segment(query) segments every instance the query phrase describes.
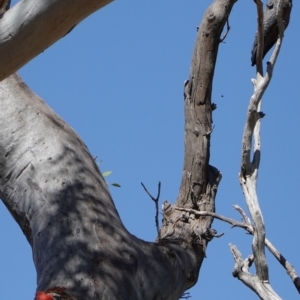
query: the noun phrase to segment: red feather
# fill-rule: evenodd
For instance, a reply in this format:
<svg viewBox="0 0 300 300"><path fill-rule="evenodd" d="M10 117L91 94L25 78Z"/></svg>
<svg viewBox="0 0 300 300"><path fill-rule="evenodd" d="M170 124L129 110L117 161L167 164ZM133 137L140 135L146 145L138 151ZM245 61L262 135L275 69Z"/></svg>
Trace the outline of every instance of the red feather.
<svg viewBox="0 0 300 300"><path fill-rule="evenodd" d="M33 300L54 300L54 298L50 295L40 291L36 292L35 299Z"/></svg>

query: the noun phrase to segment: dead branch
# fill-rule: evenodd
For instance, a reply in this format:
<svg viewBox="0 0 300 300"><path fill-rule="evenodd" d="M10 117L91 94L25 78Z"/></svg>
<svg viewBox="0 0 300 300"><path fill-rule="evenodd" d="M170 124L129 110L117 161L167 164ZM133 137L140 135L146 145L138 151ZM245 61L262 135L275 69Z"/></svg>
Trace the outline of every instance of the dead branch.
<svg viewBox="0 0 300 300"><path fill-rule="evenodd" d="M265 241L265 244L268 249L278 261L284 268L287 272L288 276L289 275L293 282L295 287L300 294L300 279L297 274L294 268L285 258L272 244L267 238Z"/></svg>
<svg viewBox="0 0 300 300"><path fill-rule="evenodd" d="M242 218L246 224L251 226L251 222L249 218L240 206L237 205L233 205L233 208L236 210L241 214Z"/></svg>
<svg viewBox="0 0 300 300"><path fill-rule="evenodd" d="M156 198L153 197L148 191L144 184L141 181L141 184L146 192L153 201L154 201L155 205L156 212L155 217L155 222L158 235L159 238L160 234L159 227L159 222L158 218L159 210L158 205L160 194L161 186L161 182L158 183L158 193Z"/></svg>
<svg viewBox="0 0 300 300"><path fill-rule="evenodd" d="M272 59L268 65L266 77L262 77L259 66L261 61L259 59L260 55L258 50L257 59L258 65L257 69L258 71L256 80L253 80L254 86L254 93L250 100L242 142L242 157L241 170L239 176L240 181L248 208L255 227L253 238L252 246L258 281L265 282L269 280L268 267L265 255L264 244L265 246L265 227L256 192L256 186L260 157L260 120L264 115L260 110L260 105L261 99L271 79L273 67L279 52L283 32L282 30L283 26L282 25L280 36L279 38L272 56L273 60ZM259 14L259 36L261 33L261 8L258 0L256 2ZM281 7L279 3L277 10L278 21L282 15L282 11L278 11ZM253 139L253 158L251 162L252 137ZM280 21L282 22L282 17Z"/></svg>
<svg viewBox="0 0 300 300"><path fill-rule="evenodd" d="M235 262L234 270L232 274L235 277L239 279L260 297L260 299L267 300L282 300L273 290L270 285L268 281L262 281L258 280L257 276L251 275L249 271L249 268L254 260L254 258L252 255L248 256L244 261L242 255L238 249L235 245L229 244L230 249L233 255Z"/></svg>
<svg viewBox="0 0 300 300"><path fill-rule="evenodd" d="M114 0L92 0L88 1L82 0L73 0L70 6L70 1L66 0L38 1L34 0L27 0L25 1L18 1L15 5L5 12L2 18L0 18L0 81L6 78L15 72L33 58L42 52L58 40L64 36L73 28L89 15L113 1Z"/></svg>
<svg viewBox="0 0 300 300"><path fill-rule="evenodd" d="M232 206L240 213L244 222L240 222L222 215L210 212L193 210L194 209L188 209L176 207L176 210L188 212L195 215L200 216L211 216L217 219L232 225L232 228L237 227L245 229L249 234L253 235L254 229L251 223L249 218L244 211L244 210L237 205ZM296 270L294 268L279 251L274 246L266 237L265 240L265 245L272 255L274 256L287 272L295 286L298 292L300 293L300 279L297 274Z"/></svg>
<svg viewBox="0 0 300 300"><path fill-rule="evenodd" d="M192 209L183 208L177 207L175 207L175 210L183 211L188 212L197 216L210 216L230 224L232 225L232 229L234 227L238 227L242 228L246 230L250 233L252 234L253 232L253 228L245 223L241 222L235 220L213 212L204 211L200 211Z"/></svg>

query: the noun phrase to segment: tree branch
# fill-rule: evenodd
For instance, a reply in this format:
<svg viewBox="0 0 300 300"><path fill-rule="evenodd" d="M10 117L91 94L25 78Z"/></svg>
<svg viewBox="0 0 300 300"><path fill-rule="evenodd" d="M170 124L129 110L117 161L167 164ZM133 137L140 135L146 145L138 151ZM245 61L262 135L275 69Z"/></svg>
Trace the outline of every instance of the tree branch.
<svg viewBox="0 0 300 300"><path fill-rule="evenodd" d="M76 133L61 119L36 95L29 89L16 73L0 83L0 197L3 202L23 231L32 249L34 262L37 273L37 290L42 291L49 291L59 287L66 288L66 292L74 299L160 299L171 300L178 299L189 288L197 282L202 256L201 248L193 245L188 234L185 241L165 238L163 242L146 242L130 234L123 225L113 202L106 183L88 149ZM115 272L121 268L125 272Z"/></svg>
<svg viewBox="0 0 300 300"><path fill-rule="evenodd" d="M257 278L257 276L254 276L249 273L249 269L254 259L252 255L243 260L241 253L235 245L229 244L230 249L233 255L235 262L234 270L232 275L240 280L253 291L263 300L282 300L273 290L268 282L269 281L262 281Z"/></svg>
<svg viewBox="0 0 300 300"><path fill-rule="evenodd" d="M218 185L222 177L220 171L209 165L210 151L210 139L212 131L212 104L211 99L212 85L216 61L222 32L230 14L232 8L237 0L215 0L206 11L197 32L197 37L190 70L189 80L185 81L184 88L185 130L185 148L183 174L178 196L175 205L171 205L169 202L165 201L163 207L163 225L161 229L161 240L170 239L182 241L184 235L189 238L189 243L193 246L200 267L205 256L205 250L208 243L216 232L210 228L214 217L204 216L196 219L194 215L185 214L173 208L177 207L215 212L215 201Z"/></svg>
<svg viewBox="0 0 300 300"><path fill-rule="evenodd" d="M253 229L251 225L245 224L247 223L237 221L231 218L226 217L222 215L212 212L203 211L199 211L194 209L189 209L185 208L175 207L176 210L188 212L191 214L193 214L196 216L210 216L230 224L233 226L231 227L238 227L243 228L249 232L249 233L253 234Z"/></svg>
<svg viewBox="0 0 300 300"><path fill-rule="evenodd" d="M211 216L229 224L233 227L237 227L245 229L249 234L254 235L254 229L251 224L250 220L244 211L237 205L232 206L240 213L244 221L245 222L240 222L235 220L216 213L209 212L203 211L199 211L191 209L179 208L175 208L176 210L188 212L197 216ZM272 255L274 256L287 272L295 286L298 292L300 293L300 279L297 274L295 269L277 249L273 245L266 237L265 239L265 245Z"/></svg>
<svg viewBox="0 0 300 300"><path fill-rule="evenodd" d="M106 184L87 148L74 131L61 120L37 95L33 94L17 75L12 75L0 83L0 98L2 110L0 110L0 151L0 196L22 229L32 247L37 274L38 290L44 291L63 285L71 296L76 299L109 298L113 299L133 297L137 299L177 299L189 288L197 282L200 268L205 255L205 247L215 234L210 228L213 217L183 219L179 211L172 209L172 205L164 205L164 221L161 231L163 237L156 243L148 243L133 236L124 228L112 200ZM211 92L213 75L221 33L231 10L236 0L216 0L206 13L198 35L185 104L187 125L185 129L187 135L183 184L178 197L178 202L183 206L195 205L200 209L215 211L214 201L221 175L217 169L209 165L209 154L211 127ZM0 42L2 33L6 32L4 26L19 11L19 25L23 24L26 11L29 16L25 25L27 31L19 29L18 34L10 37L9 42L22 49L22 53L17 49L11 52L12 57L25 55L18 61L23 63L39 47L62 36L77 24L78 18L71 13L78 10L81 17L94 9L96 0L90 1L89 10L79 6L62 9L67 0L54 0L41 5L47 13L61 21L61 16L66 17L60 26L43 16L43 11L34 6L35 1L27 0L20 3L5 14L0 24ZM17 61L7 62L1 50L10 48L4 41L0 52L2 77L8 76L7 71L17 67ZM121 266L125 271L112 275ZM186 187L184 179L190 179L191 184ZM86 1L74 0L72 4L78 4ZM43 39L38 44L32 45L37 39ZM25 41L17 42L23 34ZM26 33L30 32L29 27L32 31L26 41Z"/></svg>
<svg viewBox="0 0 300 300"><path fill-rule="evenodd" d="M199 28L191 66L189 80L185 82L185 117L186 121L185 126L185 151L184 168L180 190L177 202L177 206L182 207L196 208L203 211L202 203L206 204L205 210L214 211L214 202L206 194L209 183L209 173L213 176L219 177L219 172L214 172L209 165L210 149L210 138L212 130L212 105L211 101L212 85L216 61L221 38L222 31L228 20L232 8L236 0L215 0L205 13ZM211 219L207 221L206 227L210 227Z"/></svg>
<svg viewBox="0 0 300 300"><path fill-rule="evenodd" d="M6 12L0 20L0 81L12 74L32 59L65 35L77 24L85 18L114 0L75 0L71 2L67 0L37 1L38 0L22 0Z"/></svg>
<svg viewBox="0 0 300 300"><path fill-rule="evenodd" d="M159 200L160 196L161 184L161 182L158 183L158 193L156 198L153 197L148 191L144 184L141 181L141 184L146 192L153 201L154 201L155 205L156 212L155 217L155 221L158 237L160 238L159 224L158 215L159 210L158 205Z"/></svg>
<svg viewBox="0 0 300 300"><path fill-rule="evenodd" d="M257 79L252 81L254 84L254 93L250 100L245 127L243 135L242 146L242 159L241 170L239 177L248 208L255 228L252 246L255 264L258 278L263 282L268 281L268 267L264 251L265 235L265 227L256 192L256 186L260 157L260 120L264 115L260 110L260 105L261 99L271 79L273 67L279 52L283 31L283 24L281 30L274 52L268 65L266 77L262 77L259 71L257 74ZM282 11L277 10L277 14L278 20L282 22ZM252 144L252 136L253 138L253 159L250 163L250 156ZM278 7L282 8L279 3Z"/></svg>

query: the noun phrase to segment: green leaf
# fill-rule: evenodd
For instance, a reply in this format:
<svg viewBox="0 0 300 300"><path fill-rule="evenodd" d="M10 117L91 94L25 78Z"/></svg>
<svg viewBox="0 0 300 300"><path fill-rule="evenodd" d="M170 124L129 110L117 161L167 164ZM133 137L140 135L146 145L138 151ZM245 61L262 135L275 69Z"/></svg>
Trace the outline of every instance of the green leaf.
<svg viewBox="0 0 300 300"><path fill-rule="evenodd" d="M115 187L122 187L117 183L112 183L111 185Z"/></svg>
<svg viewBox="0 0 300 300"><path fill-rule="evenodd" d="M112 171L105 171L107 172L103 172L102 175L103 177L107 177L107 176L111 175Z"/></svg>

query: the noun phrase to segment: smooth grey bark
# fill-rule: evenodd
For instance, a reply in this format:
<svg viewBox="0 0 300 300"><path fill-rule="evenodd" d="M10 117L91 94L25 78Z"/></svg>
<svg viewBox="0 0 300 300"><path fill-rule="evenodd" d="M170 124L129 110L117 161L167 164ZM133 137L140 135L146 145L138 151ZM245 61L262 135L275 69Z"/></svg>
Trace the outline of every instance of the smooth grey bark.
<svg viewBox="0 0 300 300"><path fill-rule="evenodd" d="M26 0L21 0L4 14L0 21L0 81L7 77L15 72L33 58L39 54L68 33L71 29L85 18L114 0L54 0L48 1Z"/></svg>
<svg viewBox="0 0 300 300"><path fill-rule="evenodd" d="M38 283L37 289L46 291L64 289L63 299L177 299L189 288L197 282L200 268L204 258L207 244L216 234L211 228L212 217L199 216L176 210L177 206L214 212L215 207L214 202L221 175L216 168L209 166L209 153L212 116L211 94L214 69L221 35L225 23L236 0L215 0L206 12L199 29L192 64L189 82L185 86L185 156L183 178L176 204L165 203L163 225L156 243L145 242L133 236L124 228L112 200L106 184L99 170L87 148L75 132L48 107L38 96L31 92L18 75L14 74L0 83L0 196L3 201L23 231L32 248Z"/></svg>
<svg viewBox="0 0 300 300"><path fill-rule="evenodd" d="M196 281L190 274L194 274L196 254L192 249L185 249L178 243L147 243L129 234L121 222L110 195L107 186L87 148L75 132L52 111L48 106L31 91L16 74L0 83L1 118L0 149L0 197L20 226L32 247L34 261L37 273L39 291L64 286L73 299L176 299Z"/></svg>

